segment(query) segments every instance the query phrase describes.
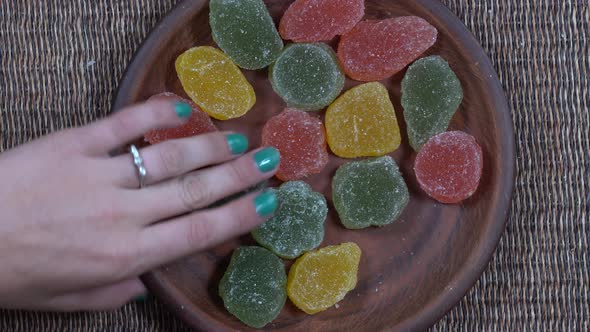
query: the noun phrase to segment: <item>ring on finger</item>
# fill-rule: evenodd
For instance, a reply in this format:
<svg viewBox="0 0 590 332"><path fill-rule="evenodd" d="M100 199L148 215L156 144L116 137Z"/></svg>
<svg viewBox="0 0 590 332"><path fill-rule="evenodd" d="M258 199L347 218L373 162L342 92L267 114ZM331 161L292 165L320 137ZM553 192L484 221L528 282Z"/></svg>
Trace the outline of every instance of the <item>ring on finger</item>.
<svg viewBox="0 0 590 332"><path fill-rule="evenodd" d="M136 169L139 183L139 188L143 188L145 183L145 179L147 176L147 169L145 168L144 161L139 151L135 145L131 145L129 149L129 151L131 154L133 158L133 162Z"/></svg>

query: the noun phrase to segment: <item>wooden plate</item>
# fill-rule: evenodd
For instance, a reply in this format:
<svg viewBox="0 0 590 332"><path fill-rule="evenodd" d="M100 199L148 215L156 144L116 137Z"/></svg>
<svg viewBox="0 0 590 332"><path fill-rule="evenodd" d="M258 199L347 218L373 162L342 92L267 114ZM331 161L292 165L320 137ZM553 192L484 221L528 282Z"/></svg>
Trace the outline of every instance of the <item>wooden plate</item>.
<svg viewBox="0 0 590 332"><path fill-rule="evenodd" d="M313 316L308 316L288 302L280 316L266 328L275 330L328 331L422 330L433 324L461 299L479 277L489 261L503 231L510 205L514 182L514 137L510 112L503 92L494 70L479 44L461 22L437 0L366 0L366 18L376 19L417 14L439 29L439 40L427 54L439 54L448 60L462 82L465 98L449 129L463 130L475 136L482 147L485 161L480 188L474 196L460 205L442 205L428 198L418 187L412 168L415 154L408 145L404 122L400 120L404 143L392 156L399 163L411 193L411 200L400 220L387 227L350 231L341 226L331 204L330 182L336 168L345 161L333 156L324 172L306 180L318 191L322 192L330 202L324 246L354 240L363 250L357 287L338 306ZM129 66L122 80L114 105L115 110L163 91L171 91L184 96L174 68L175 58L185 50L196 45L213 45L208 22L208 0L186 0L177 5L151 33ZM228 263L231 252L239 244L254 244L248 235L205 252L200 253L143 276L149 289L194 328L206 331L249 330L225 310L217 291L217 285ZM239 131L249 136L252 146L259 146L262 126L268 118L282 111L284 103L272 90L265 70L244 72L256 90L258 102L244 118L216 123L220 129ZM400 102L401 73L383 82L389 89L399 120L403 118ZM291 1L267 0L268 8L277 23ZM347 88L360 83L348 79Z"/></svg>

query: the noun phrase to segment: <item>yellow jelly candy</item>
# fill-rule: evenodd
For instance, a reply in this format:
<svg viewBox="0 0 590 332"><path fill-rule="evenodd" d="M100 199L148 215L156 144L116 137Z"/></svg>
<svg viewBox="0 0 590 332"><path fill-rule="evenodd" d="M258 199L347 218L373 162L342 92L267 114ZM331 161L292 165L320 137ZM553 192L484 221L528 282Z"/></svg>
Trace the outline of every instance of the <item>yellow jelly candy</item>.
<svg viewBox="0 0 590 332"><path fill-rule="evenodd" d="M202 46L190 49L180 55L176 61L176 68L178 76L187 95L204 111L214 118L220 120L226 120L240 117L250 110L256 101L255 92L238 67L221 51L212 47Z"/></svg>
<svg viewBox="0 0 590 332"><path fill-rule="evenodd" d="M354 243L350 242L328 247L306 253L295 262L289 272L287 284L287 293L291 301L299 308L309 314L314 314L325 310L342 300L348 292L355 288L357 281L357 273L361 255L361 249Z"/></svg>
<svg viewBox="0 0 590 332"><path fill-rule="evenodd" d="M345 158L351 158L377 156L381 156L396 150L401 142L401 136L393 105L389 97L387 89L381 83L373 82L354 87L343 94L328 107L325 118L328 144L335 155Z"/></svg>

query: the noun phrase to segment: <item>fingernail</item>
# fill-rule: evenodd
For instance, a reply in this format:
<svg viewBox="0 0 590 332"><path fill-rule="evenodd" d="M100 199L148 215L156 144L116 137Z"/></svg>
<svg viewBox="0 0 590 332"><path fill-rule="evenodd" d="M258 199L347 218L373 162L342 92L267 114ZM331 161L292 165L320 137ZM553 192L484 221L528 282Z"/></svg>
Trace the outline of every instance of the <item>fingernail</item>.
<svg viewBox="0 0 590 332"><path fill-rule="evenodd" d="M280 154L278 150L272 147L268 147L258 152L254 155L254 159L258 168L262 172L269 172L275 169L278 165L280 161Z"/></svg>
<svg viewBox="0 0 590 332"><path fill-rule="evenodd" d="M264 217L271 215L277 209L278 203L276 194L274 190L270 189L265 191L259 195L254 199L254 203L256 211L259 216Z"/></svg>
<svg viewBox="0 0 590 332"><path fill-rule="evenodd" d="M192 110L191 106L184 102L176 102L175 106L174 106L177 116L183 119L187 118L191 115L192 111Z"/></svg>
<svg viewBox="0 0 590 332"><path fill-rule="evenodd" d="M142 294L141 294L133 298L133 302L144 302L147 298L148 294L146 293Z"/></svg>
<svg viewBox="0 0 590 332"><path fill-rule="evenodd" d="M230 134L226 136L227 142L227 143L232 154L237 155L241 154L247 151L248 147L248 139L244 135L238 134Z"/></svg>

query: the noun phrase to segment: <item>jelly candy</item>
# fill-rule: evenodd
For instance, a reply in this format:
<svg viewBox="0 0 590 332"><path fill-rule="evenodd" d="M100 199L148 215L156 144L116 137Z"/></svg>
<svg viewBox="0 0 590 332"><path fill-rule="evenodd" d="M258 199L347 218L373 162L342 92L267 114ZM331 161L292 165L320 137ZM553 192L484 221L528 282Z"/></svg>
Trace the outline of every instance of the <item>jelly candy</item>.
<svg viewBox="0 0 590 332"><path fill-rule="evenodd" d="M342 223L347 229L360 229L372 226L383 226L391 223L397 219L409 201L409 192L394 160L388 156L343 164L337 171L332 181L333 202Z"/></svg>
<svg viewBox="0 0 590 332"><path fill-rule="evenodd" d="M308 111L318 110L328 105L337 97L344 86L345 78L334 52L326 44L317 43L313 44L292 44L286 47L274 64L270 66L269 78L274 90L289 106Z"/></svg>
<svg viewBox="0 0 590 332"><path fill-rule="evenodd" d="M362 21L348 33L342 36L338 46L338 56L347 75L353 79L361 81L377 81L390 77L403 69L428 49L436 42L437 30L424 19L413 16L405 16L378 21L372 20Z"/></svg>
<svg viewBox="0 0 590 332"><path fill-rule="evenodd" d="M415 151L419 151L422 145L426 143L431 137L447 130L453 116L462 101L463 93L460 81L444 59L438 56L430 56L417 61L409 67L402 81L401 94L402 92L401 102L404 109L404 116L407 126L409 142Z"/></svg>
<svg viewBox="0 0 590 332"><path fill-rule="evenodd" d="M325 130L321 120L312 116L305 112L289 108L268 120L263 129L262 142L263 146L272 146L278 149L281 154L281 163L276 176L283 181L296 180L303 178L311 174L319 173L325 167L328 162L328 155L326 143Z"/></svg>
<svg viewBox="0 0 590 332"><path fill-rule="evenodd" d="M248 326L256 328L262 328L278 316L286 301L286 278L285 267L280 259L269 251L260 247L251 246L237 248L233 253L228 267L220 282L219 293L227 310Z"/></svg>
<svg viewBox="0 0 590 332"><path fill-rule="evenodd" d="M360 262L361 250L355 243L350 242L335 246L330 246L306 253L295 262L289 271L287 287L287 293L292 302L300 309L309 314L314 314L325 310L342 300L348 292L356 288L358 268Z"/></svg>
<svg viewBox="0 0 590 332"><path fill-rule="evenodd" d="M401 136L393 105L389 98L387 89L381 83L373 82L357 86L344 93L328 107L325 118L328 143L334 154L344 158L353 158L367 156L380 156L396 150L400 146Z"/></svg>
<svg viewBox="0 0 590 332"><path fill-rule="evenodd" d="M210 0L210 23L213 38L220 48L240 67L251 70L264 68L276 60L283 47L283 43L278 33L274 23L263 1L259 0Z"/></svg>
<svg viewBox="0 0 590 332"><path fill-rule="evenodd" d="M179 56L176 62L176 68L178 76L187 95L208 114L212 117L219 120L226 120L242 116L255 105L256 97L253 89L239 69L224 53L212 47L202 46L190 49Z"/></svg>
<svg viewBox="0 0 590 332"><path fill-rule="evenodd" d="M280 22L279 29L281 35L283 39L290 40L297 42L315 42L319 41L330 40L336 36L348 32L361 20L364 15L364 0L295 0L289 7L284 14Z"/></svg>
<svg viewBox="0 0 590 332"><path fill-rule="evenodd" d="M277 193L279 205L273 217L259 227L252 231L252 235L257 242L282 258L293 259L310 250L317 248L323 240L324 234L324 224L328 211L326 200L322 194L313 191L309 185L301 181L294 181L282 184Z"/></svg>
<svg viewBox="0 0 590 332"><path fill-rule="evenodd" d="M433 137L425 144L417 155L414 168L416 176L421 188L431 197L442 203L458 203L472 196L477 189L482 174L483 160L481 147L477 143L474 137L463 132L457 131L440 133Z"/></svg>
<svg viewBox="0 0 590 332"><path fill-rule="evenodd" d="M191 106L193 112L187 121L183 124L179 126L171 128L154 129L145 134L144 139L151 144L156 144L168 140L189 137L211 132L217 131L217 129L214 125L209 116L198 108L199 107L192 102L180 97L173 93L165 92L149 98L152 99L167 99L174 102L181 101Z"/></svg>

